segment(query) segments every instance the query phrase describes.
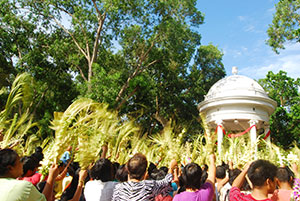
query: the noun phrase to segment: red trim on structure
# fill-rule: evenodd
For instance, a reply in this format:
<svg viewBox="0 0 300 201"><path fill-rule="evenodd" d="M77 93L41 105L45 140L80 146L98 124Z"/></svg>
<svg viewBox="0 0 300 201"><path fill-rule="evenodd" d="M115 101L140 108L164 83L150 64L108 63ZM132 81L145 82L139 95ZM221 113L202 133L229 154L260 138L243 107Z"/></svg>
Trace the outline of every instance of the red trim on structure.
<svg viewBox="0 0 300 201"><path fill-rule="evenodd" d="M265 135L263 139L266 140L270 135L270 130L269 130L266 135Z"/></svg>
<svg viewBox="0 0 300 201"><path fill-rule="evenodd" d="M236 134L228 134L228 137L233 138L241 136L247 133L254 127L256 127L256 125L253 125L247 129L243 132Z"/></svg>

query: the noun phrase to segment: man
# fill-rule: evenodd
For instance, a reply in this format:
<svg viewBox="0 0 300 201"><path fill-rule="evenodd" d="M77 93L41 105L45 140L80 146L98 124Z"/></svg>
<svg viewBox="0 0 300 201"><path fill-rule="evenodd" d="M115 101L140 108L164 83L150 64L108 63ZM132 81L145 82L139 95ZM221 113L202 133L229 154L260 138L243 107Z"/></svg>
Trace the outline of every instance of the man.
<svg viewBox="0 0 300 201"><path fill-rule="evenodd" d="M253 162L250 166L247 164L243 171L239 175L234 181L231 188L229 196L230 196L230 201L239 201L243 200L248 201L255 201L259 200L270 201L272 200L268 198L268 193L273 193L276 187L275 180L277 170L276 166L268 161L264 160L258 160ZM246 174L248 174L249 179L253 186L252 194L246 195L240 192L240 189L245 180Z"/></svg>
<svg viewBox="0 0 300 201"><path fill-rule="evenodd" d="M171 190L172 174L173 170L177 167L177 162L173 159L170 164L168 173L164 179L160 180L144 180L145 178L147 167L147 160L145 156L141 153L137 153L129 160L127 164L128 174L128 181L118 184L114 189L112 201L150 201L155 200L155 197L160 194L165 193Z"/></svg>

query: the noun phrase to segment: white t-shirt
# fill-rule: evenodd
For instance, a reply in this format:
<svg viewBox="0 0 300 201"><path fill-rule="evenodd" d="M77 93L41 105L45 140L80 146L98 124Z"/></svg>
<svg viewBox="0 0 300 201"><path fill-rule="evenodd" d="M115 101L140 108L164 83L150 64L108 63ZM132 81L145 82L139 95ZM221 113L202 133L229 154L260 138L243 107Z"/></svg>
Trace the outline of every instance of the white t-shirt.
<svg viewBox="0 0 300 201"><path fill-rule="evenodd" d="M113 191L118 182L108 181L110 182L103 182L100 180L95 180L91 181L88 181L85 186L84 190L84 194L86 201L111 201L113 193Z"/></svg>

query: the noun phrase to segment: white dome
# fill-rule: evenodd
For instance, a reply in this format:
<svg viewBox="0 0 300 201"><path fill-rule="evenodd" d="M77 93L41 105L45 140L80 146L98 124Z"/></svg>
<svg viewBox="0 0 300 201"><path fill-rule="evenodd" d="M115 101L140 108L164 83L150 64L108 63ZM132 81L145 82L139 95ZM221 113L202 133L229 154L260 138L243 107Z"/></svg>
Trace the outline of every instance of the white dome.
<svg viewBox="0 0 300 201"><path fill-rule="evenodd" d="M272 114L276 107L276 102L270 98L261 86L254 80L248 77L235 74L224 78L215 83L211 88L205 97L204 101L200 102L198 106L199 112L205 114L207 123L213 123L220 120L224 121L245 120L251 120L251 119L265 122L269 122L269 118L271 114Z"/></svg>
<svg viewBox="0 0 300 201"><path fill-rule="evenodd" d="M239 75L231 75L220 80L213 85L205 97L205 100L207 100L224 97L228 97L237 95L241 96L245 95L246 96L254 96L267 97L268 99L268 96L264 90L257 82L250 78L245 76Z"/></svg>

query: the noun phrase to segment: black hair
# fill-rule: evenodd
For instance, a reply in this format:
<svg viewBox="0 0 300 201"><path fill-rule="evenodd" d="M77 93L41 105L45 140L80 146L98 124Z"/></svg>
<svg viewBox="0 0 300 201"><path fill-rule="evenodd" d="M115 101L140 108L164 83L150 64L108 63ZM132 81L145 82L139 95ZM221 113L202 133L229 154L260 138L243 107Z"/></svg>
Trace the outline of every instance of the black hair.
<svg viewBox="0 0 300 201"><path fill-rule="evenodd" d="M73 177L74 176L76 172L80 167L78 162L71 162L68 168L68 171L69 175Z"/></svg>
<svg viewBox="0 0 300 201"><path fill-rule="evenodd" d="M35 159L36 157L38 161L42 161L44 157L43 153L41 152L43 151L41 147L36 147L35 150L35 154L34 152L31 156L35 157Z"/></svg>
<svg viewBox="0 0 300 201"><path fill-rule="evenodd" d="M116 172L115 176L115 180L116 179L121 182L124 182L128 180L128 172L125 165L120 165Z"/></svg>
<svg viewBox="0 0 300 201"><path fill-rule="evenodd" d="M208 171L208 165L206 164L203 165L203 170L206 171Z"/></svg>
<svg viewBox="0 0 300 201"><path fill-rule="evenodd" d="M60 200L62 201L66 201L72 199L76 191L78 185L79 177L79 170L80 172L79 168L74 175L73 174L72 180L70 184L67 189L64 190L61 196Z"/></svg>
<svg viewBox="0 0 300 201"><path fill-rule="evenodd" d="M217 166L216 169L216 178L220 179L224 179L226 175L226 170L224 166Z"/></svg>
<svg viewBox="0 0 300 201"><path fill-rule="evenodd" d="M180 193L186 191L184 180L182 176L179 176L178 178L179 182L179 186L177 192L178 195Z"/></svg>
<svg viewBox="0 0 300 201"><path fill-rule="evenodd" d="M8 166L14 166L18 157L18 155L14 150L10 149L4 149L0 150L0 175L2 176L6 174L8 170Z"/></svg>
<svg viewBox="0 0 300 201"><path fill-rule="evenodd" d="M277 169L276 176L280 182L288 182L292 188L293 185L293 181L295 176L293 172L291 171L289 167L280 167Z"/></svg>
<svg viewBox="0 0 300 201"><path fill-rule="evenodd" d="M116 162L114 162L112 163L113 171L113 177L115 177L117 171L120 166L120 163Z"/></svg>
<svg viewBox="0 0 300 201"><path fill-rule="evenodd" d="M201 182L202 184L205 183L208 177L208 175L207 171L202 171Z"/></svg>
<svg viewBox="0 0 300 201"><path fill-rule="evenodd" d="M201 167L197 164L192 162L192 163L187 164L184 168L182 175L184 182L186 188L199 189L200 189L201 185L202 185L201 180L202 175L202 171Z"/></svg>
<svg viewBox="0 0 300 201"><path fill-rule="evenodd" d="M156 180L160 180L164 179L167 173L162 169L157 169L153 171L151 175L151 179Z"/></svg>
<svg viewBox="0 0 300 201"><path fill-rule="evenodd" d="M247 173L249 178L253 185L254 186L263 186L265 182L267 179L271 179L273 182L274 180L275 175L276 177L277 168L275 165L268 161L264 160L255 160L250 166Z"/></svg>
<svg viewBox="0 0 300 201"><path fill-rule="evenodd" d="M165 173L166 174L167 174L169 169L167 168L169 167L163 166L159 168L159 169L164 171Z"/></svg>
<svg viewBox="0 0 300 201"><path fill-rule="evenodd" d="M242 171L240 169L236 168L232 170L229 170L229 184L232 185L234 180L235 180L235 179Z"/></svg>
<svg viewBox="0 0 300 201"><path fill-rule="evenodd" d="M154 163L150 162L148 167L148 171L147 169L148 173L149 177L151 175L153 171L157 169L156 165Z"/></svg>
<svg viewBox="0 0 300 201"><path fill-rule="evenodd" d="M98 160L92 168L90 174L92 179L101 180L103 182L111 181L113 178L113 167L111 161L107 160L109 159L102 158Z"/></svg>
<svg viewBox="0 0 300 201"><path fill-rule="evenodd" d="M23 175L21 176L25 176L26 174L29 170L34 171L36 167L37 168L39 166L39 162L38 159L32 156L24 156L26 157L22 157L20 161L23 163Z"/></svg>

